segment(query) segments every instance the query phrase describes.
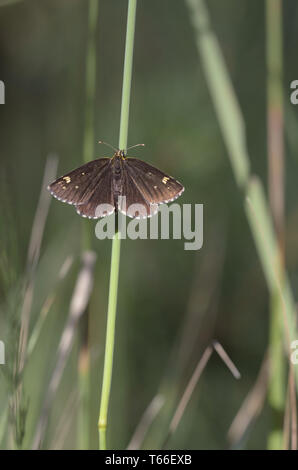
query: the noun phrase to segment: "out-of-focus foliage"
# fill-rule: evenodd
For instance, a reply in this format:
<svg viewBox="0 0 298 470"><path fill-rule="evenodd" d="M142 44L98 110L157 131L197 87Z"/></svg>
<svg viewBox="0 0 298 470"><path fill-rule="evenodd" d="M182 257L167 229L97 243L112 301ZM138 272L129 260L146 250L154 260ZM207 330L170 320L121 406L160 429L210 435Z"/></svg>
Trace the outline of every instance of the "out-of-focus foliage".
<svg viewBox="0 0 298 470"><path fill-rule="evenodd" d="M164 394L165 403L145 441L145 447L158 448L163 441L173 409L204 349L214 337L221 342L241 371L242 380L235 382L218 359L212 358L177 430L168 445L172 448L228 448L227 432L235 415L255 381L268 343L268 292L243 209L243 201L236 185L198 58L188 10L182 0L139 0L138 5L129 138L130 145L144 141L147 147L132 152L178 178L186 187L180 203L204 203L204 246L199 252L184 251L183 241L126 240L122 244L116 346L108 438L113 448L125 448L145 409L158 391ZM6 104L0 107L1 158L0 257L0 339L6 343L7 364L1 367L0 394L1 409L6 408L9 389L10 351L14 350L13 339L7 335L16 330L20 314L28 244L48 153L59 154L59 174L82 164L87 23L87 2L80 0L27 0L0 8L0 78L6 85ZM54 290L56 296L26 370L24 388L27 412L23 448L31 445L42 402L55 361L55 354L66 319L79 266L82 232L81 220L70 206L52 201L36 273L30 328L32 332L47 296ZM266 188L266 95L264 3L258 0L208 1L211 18L229 69L245 119L252 171L260 177ZM97 34L97 75L95 137L116 144L118 138L126 11L126 2L100 0ZM97 254L95 284L89 308L89 344L91 357L90 448L97 447L97 421L102 368L111 242L97 240L94 235L93 248ZM78 349L87 324L83 320L51 411L44 447L77 448L77 373ZM285 99L290 111L286 113L287 148L286 163L287 266L294 294L297 299L298 259L298 215L296 175L298 171L296 127L297 110ZM284 5L284 87L286 98L290 93L289 83L298 77L296 56L298 6L296 0L285 0ZM266 406L243 444L247 448L264 448L271 423ZM69 254L77 258L66 278L56 287L58 271ZM97 146L94 158L110 154L101 146ZM10 436L5 437L3 447L10 447ZM90 229L94 229L96 223L89 221ZM70 400L71 412L66 410Z"/></svg>

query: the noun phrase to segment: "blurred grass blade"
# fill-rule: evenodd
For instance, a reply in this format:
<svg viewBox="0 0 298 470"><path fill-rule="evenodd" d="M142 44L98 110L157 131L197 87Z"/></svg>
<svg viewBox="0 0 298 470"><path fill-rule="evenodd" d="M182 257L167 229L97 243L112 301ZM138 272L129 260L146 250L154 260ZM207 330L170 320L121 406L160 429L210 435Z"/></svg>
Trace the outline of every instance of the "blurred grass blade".
<svg viewBox="0 0 298 470"><path fill-rule="evenodd" d="M27 269L34 270L38 261L46 222L51 200L49 193L46 189L48 185L56 176L58 164L58 156L54 154L47 157L40 195L34 219L31 234L27 258Z"/></svg>
<svg viewBox="0 0 298 470"><path fill-rule="evenodd" d="M236 379L240 379L240 373L222 346L218 341L213 341L205 350L194 371L191 377L179 402L173 417L170 423L169 427L169 431L163 445L163 449L166 446L170 438L176 430L184 414L186 408L192 396L198 382L202 374L208 363L213 351L216 351L219 356Z"/></svg>
<svg viewBox="0 0 298 470"><path fill-rule="evenodd" d="M96 50L96 39L99 5L99 0L88 0L88 17L86 49L85 74L85 116L83 142L83 164L94 159L95 131L95 114L96 92L97 57ZM89 448L89 427L88 423L90 418L87 407L83 404L90 401L89 391L90 373L90 365L89 361L85 363L86 369L81 377L82 368L78 368L79 387L84 387L80 392L80 397L85 397L79 400L79 416L77 434L79 440L78 445L79 448ZM82 235L81 246L82 252L92 249L92 227L88 220L81 220L81 237ZM97 315L97 311L92 312L88 307L87 314L84 318L84 325L82 329L86 337L80 338L81 342L81 348L86 348L84 343L88 343L88 332L91 314ZM81 424L84 423L84 430L82 431Z"/></svg>
<svg viewBox="0 0 298 470"><path fill-rule="evenodd" d="M0 449L4 449L5 447L5 442L7 435L8 425L8 410L7 406L6 406L2 408L2 411L0 417Z"/></svg>
<svg viewBox="0 0 298 470"><path fill-rule="evenodd" d="M86 57L85 91L85 128L84 133L83 156L84 163L86 163L94 158L94 145L95 141L94 128L95 101L96 81L96 29L98 14L98 0L89 0L88 5L88 33Z"/></svg>
<svg viewBox="0 0 298 470"><path fill-rule="evenodd" d="M88 450L89 446L90 433L89 426L89 415L90 393L90 354L88 349L84 344L81 348L79 355L78 366L79 391L78 410L77 436L78 438L78 449L83 450Z"/></svg>
<svg viewBox="0 0 298 470"><path fill-rule="evenodd" d="M243 119L238 105L234 105L236 99L224 60L217 40L211 29L208 12L204 0L185 0L190 7L191 19L195 28L198 49L201 55L202 65L205 72L212 100L215 107L231 163L235 178L241 189L244 189L254 208L257 217L251 217L251 212L247 210L247 215L254 238L269 290L276 291L276 273L280 273L280 260L277 254L277 245L269 209L261 182L256 178L251 178L249 171L249 158L245 142ZM294 301L288 281L285 275L284 294L288 307L287 312L291 337L295 338L294 325ZM238 152L234 152L235 142L238 142ZM258 225L258 219L262 224L261 232ZM241 125L237 127L238 118ZM235 136L238 132L240 136ZM239 159L238 163L234 162Z"/></svg>
<svg viewBox="0 0 298 470"><path fill-rule="evenodd" d="M160 394L157 394L150 403L146 409L127 447L127 450L139 450L144 440L148 430L161 409L165 401L164 397Z"/></svg>
<svg viewBox="0 0 298 470"><path fill-rule="evenodd" d="M94 131L95 111L96 79L96 30L98 15L98 0L88 0L88 25L86 51L85 76L85 116L83 142L83 164L94 159L94 153L95 135ZM87 220L82 220L82 250L89 250L92 248L90 223L89 225Z"/></svg>
<svg viewBox="0 0 298 470"><path fill-rule="evenodd" d="M197 46L200 54L207 82L228 153L236 181L240 189L247 194L253 208L254 214L246 207L247 216L261 262L271 297L279 300L279 317L275 319L280 323L284 320L283 325L288 348L290 338L296 338L294 320L295 316L294 301L286 274L284 274L268 205L265 198L263 189L259 181L250 177L250 170L249 157L246 145L245 131L243 119L223 57L219 44L211 28L208 12L204 0L185 0L190 10L190 17L195 29ZM282 372L280 368L282 350L274 348L270 362L277 375L281 376ZM277 334L280 327L278 325L271 330ZM270 340L276 344L275 339ZM283 395L283 406L285 399ZM280 307L284 302L285 306ZM290 369L292 366L289 360Z"/></svg>
<svg viewBox="0 0 298 470"><path fill-rule="evenodd" d="M254 238L265 276L270 292L275 293L281 289L285 305L285 333L288 346L290 341L296 338L295 323L295 303L286 274L283 280L280 277L280 261L272 223L269 213L269 209L261 183L257 177L252 177L248 186L247 195L245 206L247 215Z"/></svg>
<svg viewBox="0 0 298 470"><path fill-rule="evenodd" d="M203 0L186 0L190 10L190 17L196 32L196 43L201 55L202 61L207 82L219 122L228 151L237 183L240 187L244 187L248 177L250 166L246 145L245 128L242 114L227 70L225 66L224 61L217 39L210 26L208 13Z"/></svg>
<svg viewBox="0 0 298 470"><path fill-rule="evenodd" d="M46 221L51 201L51 197L46 188L49 182L50 181L55 178L57 169L58 160L55 155L50 155L47 159L45 167L41 190L32 228L28 251L27 262L27 285L25 291L21 314L21 324L19 346L19 357L18 370L19 374L22 372L25 362L28 337L28 333L33 295L34 287L34 276L38 261L39 261L40 250Z"/></svg>
<svg viewBox="0 0 298 470"><path fill-rule="evenodd" d="M295 304L293 299L288 280L286 275L281 274L280 258L277 246L277 242L271 238L272 245L268 244L267 239L274 229L267 218L267 224L264 224L265 214L268 213L268 209L262 187L258 179L252 178L251 183L248 189L248 195L246 202L247 214L251 224L257 246L262 254L263 265L267 272L268 280L271 284L271 295L277 298L280 306L281 318L274 317L276 321L282 320L285 334L286 350L289 362L289 391L291 411L291 440L292 449L297 449L297 419L294 365L291 360L291 344L293 340L297 338L296 312ZM276 347L270 347L270 360L272 364L271 368L274 373L282 373L283 371L276 369L281 365L280 356L280 349ZM282 435L278 428L273 428L268 445L273 448L282 448ZM285 395L278 385L274 390L274 404L281 406L284 411L285 403L281 401L286 399ZM276 327L271 330L271 334L277 335L277 338L271 338L271 344L275 345L279 339L279 328ZM298 371L296 367L296 388L298 385Z"/></svg>
<svg viewBox="0 0 298 470"><path fill-rule="evenodd" d="M214 349L225 364L227 368L228 368L235 379L240 379L241 375L239 371L226 352L222 346L218 341L214 341L213 344L213 349Z"/></svg>
<svg viewBox="0 0 298 470"><path fill-rule="evenodd" d="M93 281L93 273L96 256L94 252L85 252L82 256L82 267L77 279L70 305L69 315L59 343L56 362L44 400L33 443L33 449L38 449L42 443L45 433L48 419L52 403L60 383L67 360L70 354L78 322L85 310L89 300L92 291Z"/></svg>
<svg viewBox="0 0 298 470"><path fill-rule="evenodd" d="M13 423L14 428L15 442L18 448L21 448L24 439L28 407L28 401L24 394L23 385L23 374L27 353L28 339L31 313L35 284L36 269L39 261L40 251L47 217L51 201L50 193L45 189L49 181L55 177L57 168L57 157L50 155L47 159L44 172L41 190L32 228L28 251L26 273L23 283L23 290L24 292L21 307L19 329L15 329L18 335L17 344L17 350L11 362L14 362L13 371L13 375L14 389L9 400L10 404L10 411L11 415L9 424Z"/></svg>
<svg viewBox="0 0 298 470"><path fill-rule="evenodd" d="M57 278L56 284L52 292L48 295L41 308L40 313L35 324L31 334L28 342L27 353L27 360L33 352L40 336L43 327L48 314L55 300L56 296L56 291L58 287L61 282L67 275L73 263L73 257L68 256L62 265Z"/></svg>
<svg viewBox="0 0 298 470"><path fill-rule="evenodd" d="M76 416L73 410L77 409L79 400L78 401L77 391L73 390L68 398L56 427L55 433L52 439L53 439L49 446L49 450L62 450L64 446L65 441L67 437L71 431L71 427L74 423Z"/></svg>
<svg viewBox="0 0 298 470"><path fill-rule="evenodd" d="M233 447L237 447L243 439L249 428L259 415L264 405L268 389L269 373L269 365L268 350L263 359L256 381L254 385L243 402L234 419L228 431L228 438Z"/></svg>
<svg viewBox="0 0 298 470"><path fill-rule="evenodd" d="M283 92L283 57L282 24L282 4L281 0L266 0L266 28L267 36L266 44L267 66L267 130L268 152L268 177L270 206L272 213L276 234L282 257L284 256L284 115Z"/></svg>
<svg viewBox="0 0 298 470"><path fill-rule="evenodd" d="M269 201L277 243L278 255L280 259L280 277L283 278L284 256L284 239L285 235L284 220L284 140L283 132L284 124L283 99L283 57L282 34L282 7L281 0L266 0L266 45L267 67L267 140ZM270 374L268 399L271 408L273 427L268 438L268 449L281 449L283 440L283 414L285 409L286 395L286 383L285 358L283 352L283 326L280 312L282 307L278 293L271 296L270 303L271 308L270 329L270 356L274 356L274 374Z"/></svg>

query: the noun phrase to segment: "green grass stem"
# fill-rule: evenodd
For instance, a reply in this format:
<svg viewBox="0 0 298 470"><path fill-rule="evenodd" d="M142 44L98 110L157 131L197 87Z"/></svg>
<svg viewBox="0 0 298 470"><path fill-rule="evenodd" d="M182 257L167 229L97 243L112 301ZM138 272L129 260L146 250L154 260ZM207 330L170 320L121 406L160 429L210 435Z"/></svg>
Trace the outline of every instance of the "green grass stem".
<svg viewBox="0 0 298 470"><path fill-rule="evenodd" d="M280 267L283 271L284 261L284 140L283 131L284 127L283 96L283 81L282 10L281 0L266 0L266 45L267 67L267 124L268 182L270 207L277 240L277 253L280 258ZM270 332L269 347L271 361L270 361L272 372L270 376L268 396L269 404L271 409L272 421L271 431L268 438L268 449L281 449L283 444L283 416L285 408L286 394L286 364L283 349L283 326L281 314L282 307L278 293L272 293L271 298ZM283 277L283 272L280 272L280 277Z"/></svg>
<svg viewBox="0 0 298 470"><path fill-rule="evenodd" d="M94 159L95 131L95 109L96 87L96 70L97 66L96 53L96 36L99 5L99 0L88 0L88 17L86 49L85 76L85 105L84 124L83 147L83 163L86 163ZM86 360L84 369L78 366L78 380L80 401L79 404L77 437L78 435L78 447L81 449L88 449L90 436L89 427L89 423L90 419L88 406L86 405L90 400L90 362ZM87 220L82 220L82 242L81 247L83 252L92 249L92 234L90 225ZM84 320L87 324L86 329L87 331L91 313L89 311ZM82 354L86 345L81 345ZM82 343L86 340L81 338Z"/></svg>
<svg viewBox="0 0 298 470"><path fill-rule="evenodd" d="M83 143L83 163L87 163L89 161L94 159L94 154L95 134L94 130L95 110L96 80L96 30L98 14L98 0L89 0L88 11L88 33L86 49L85 94L85 117ZM83 231L82 236L82 244L83 250L91 250L91 236L90 225L87 220L82 220L82 227Z"/></svg>
<svg viewBox="0 0 298 470"><path fill-rule="evenodd" d="M120 251L121 235L117 227L112 244L112 248L109 291L106 338L103 378L99 418L98 422L99 434L99 446L101 450L107 449L106 440L106 436L111 385L112 375L115 334L116 313L120 258ZM126 149L128 132L130 99L132 72L135 24L137 0L129 0L128 8L125 53L123 79L119 140L119 149Z"/></svg>

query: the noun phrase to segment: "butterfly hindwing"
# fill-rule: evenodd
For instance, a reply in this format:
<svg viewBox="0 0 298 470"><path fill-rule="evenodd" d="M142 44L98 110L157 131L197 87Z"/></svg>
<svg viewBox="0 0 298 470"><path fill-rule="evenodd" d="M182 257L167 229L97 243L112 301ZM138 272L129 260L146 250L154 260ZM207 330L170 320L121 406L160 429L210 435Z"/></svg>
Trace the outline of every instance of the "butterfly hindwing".
<svg viewBox="0 0 298 470"><path fill-rule="evenodd" d="M125 198L118 200L118 205L117 209L121 212L130 217L143 218L149 217L157 212L158 208L156 204L151 205L149 201L145 198L144 193L140 187L136 183L132 175L125 164L125 160L122 169L122 194Z"/></svg>
<svg viewBox="0 0 298 470"><path fill-rule="evenodd" d="M102 179L108 168L111 158L101 158L90 162L62 176L52 183L48 187L52 195L63 202L74 205L85 204L91 197L97 187L98 182Z"/></svg>
<svg viewBox="0 0 298 470"><path fill-rule="evenodd" d="M91 196L87 202L76 205L77 213L84 217L96 219L102 217L112 214L115 210L113 188L113 173L109 165L106 170L107 171L103 171L99 179L97 179L97 183L95 188Z"/></svg>
<svg viewBox="0 0 298 470"><path fill-rule="evenodd" d="M184 187L177 181L173 177L169 176L156 168L136 158L126 158L123 165L126 166L128 172L141 192L144 198L151 204L158 204L171 202L180 196L184 190Z"/></svg>

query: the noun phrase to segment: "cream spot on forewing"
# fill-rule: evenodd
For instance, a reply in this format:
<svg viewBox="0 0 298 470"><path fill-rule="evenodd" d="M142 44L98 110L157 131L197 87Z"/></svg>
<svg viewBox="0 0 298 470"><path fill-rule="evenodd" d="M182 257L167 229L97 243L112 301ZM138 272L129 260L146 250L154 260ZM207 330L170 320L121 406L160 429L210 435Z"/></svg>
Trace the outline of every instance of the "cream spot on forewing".
<svg viewBox="0 0 298 470"><path fill-rule="evenodd" d="M76 185L75 188L76 189L78 189L80 187Z"/></svg>
<svg viewBox="0 0 298 470"><path fill-rule="evenodd" d="M154 189L157 189L157 186L154 186Z"/></svg>
<svg viewBox="0 0 298 470"><path fill-rule="evenodd" d="M162 180L163 184L167 184L167 181L171 178L165 176L165 178L164 176Z"/></svg>
<svg viewBox="0 0 298 470"><path fill-rule="evenodd" d="M62 189L65 190L66 188L66 186L63 186Z"/></svg>
<svg viewBox="0 0 298 470"><path fill-rule="evenodd" d="M64 178L63 176L63 181L64 179L66 183L69 184L71 182L71 178L69 176L65 176Z"/></svg>
<svg viewBox="0 0 298 470"><path fill-rule="evenodd" d="M83 175L85 175L85 172L80 173Z"/></svg>

